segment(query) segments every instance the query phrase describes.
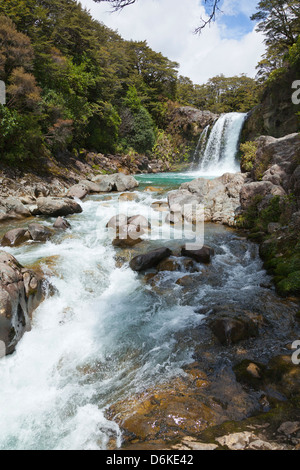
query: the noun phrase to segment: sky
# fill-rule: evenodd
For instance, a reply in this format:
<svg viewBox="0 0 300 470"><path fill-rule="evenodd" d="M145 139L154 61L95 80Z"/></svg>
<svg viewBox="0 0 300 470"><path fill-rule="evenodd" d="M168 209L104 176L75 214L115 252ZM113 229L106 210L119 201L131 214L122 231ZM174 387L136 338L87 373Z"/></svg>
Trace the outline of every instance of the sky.
<svg viewBox="0 0 300 470"><path fill-rule="evenodd" d="M146 40L149 46L156 52L160 52L171 60L180 63L179 74L188 77L196 84L206 83L208 79L220 74L227 76L239 75L243 73L254 78L256 74L256 66L265 50L262 34L255 31L255 23L249 19L256 10L258 0L222 0L221 10L213 24L205 28L200 35L194 35L194 29L201 24L200 19L206 15L204 0L137 0L135 4L128 6L119 12L113 13L109 4L105 2L96 3L92 0L80 0L81 4L89 10L93 17L119 33L124 39L140 41Z"/></svg>

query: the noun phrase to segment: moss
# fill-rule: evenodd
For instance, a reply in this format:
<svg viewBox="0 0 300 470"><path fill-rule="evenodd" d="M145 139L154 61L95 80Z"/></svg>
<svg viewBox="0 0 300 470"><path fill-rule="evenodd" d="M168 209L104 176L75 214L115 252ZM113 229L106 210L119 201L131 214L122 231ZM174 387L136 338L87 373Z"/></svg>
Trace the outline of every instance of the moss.
<svg viewBox="0 0 300 470"><path fill-rule="evenodd" d="M278 293L283 296L300 295L300 270L289 274L287 278L278 282L277 287Z"/></svg>

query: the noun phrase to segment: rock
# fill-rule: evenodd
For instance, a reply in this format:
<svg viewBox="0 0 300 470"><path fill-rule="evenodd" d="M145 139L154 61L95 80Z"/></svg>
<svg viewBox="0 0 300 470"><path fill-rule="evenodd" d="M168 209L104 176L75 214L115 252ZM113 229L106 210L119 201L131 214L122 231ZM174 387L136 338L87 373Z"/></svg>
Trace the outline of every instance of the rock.
<svg viewBox="0 0 300 470"><path fill-rule="evenodd" d="M128 220L128 224L136 226L137 228L138 229L146 231L149 229L147 228L151 228L151 226L148 220L144 216L140 215L135 215L137 216L130 217Z"/></svg>
<svg viewBox="0 0 300 470"><path fill-rule="evenodd" d="M229 448L231 450L243 450L249 445L251 441L257 440L257 438L253 433L249 432L239 432L241 433L236 433L216 438L216 440L221 446L225 446Z"/></svg>
<svg viewBox="0 0 300 470"><path fill-rule="evenodd" d="M139 197L136 193L124 193L120 195L119 198L120 201L136 201L140 198Z"/></svg>
<svg viewBox="0 0 300 470"><path fill-rule="evenodd" d="M181 213L171 212L166 216L165 221L165 223L169 224L174 225L182 224L183 218Z"/></svg>
<svg viewBox="0 0 300 470"><path fill-rule="evenodd" d="M9 354L13 352L17 343L25 332L30 330L30 318L33 312L43 299L43 279L32 271L22 267L13 256L3 251L0 251L0 344L5 350L5 354Z"/></svg>
<svg viewBox="0 0 300 470"><path fill-rule="evenodd" d="M286 422L281 424L277 431L279 433L281 433L287 436L287 437L291 437L293 434L297 433L300 429L300 422Z"/></svg>
<svg viewBox="0 0 300 470"><path fill-rule="evenodd" d="M185 247L182 247L181 251L181 255L184 256L191 258L200 263L204 263L206 264L210 263L211 259L211 256L215 255L214 254L214 249L208 246L204 245L201 249L197 250L188 250L187 251Z"/></svg>
<svg viewBox="0 0 300 470"><path fill-rule="evenodd" d="M166 258L166 259L162 261L158 264L157 269L159 271L180 271L181 266L179 261L173 258Z"/></svg>
<svg viewBox="0 0 300 470"><path fill-rule="evenodd" d="M14 219L20 219L28 217L31 217L31 214L27 207L24 206L19 199L11 196L6 197L0 197L0 221L4 221Z"/></svg>
<svg viewBox="0 0 300 470"><path fill-rule="evenodd" d="M221 446L226 446L230 450L240 451L241 450L280 450L284 448L276 443L264 441L256 436L253 432L244 431L242 432L231 434L217 438L216 437L216 441L220 443Z"/></svg>
<svg viewBox="0 0 300 470"><path fill-rule="evenodd" d="M169 207L168 203L159 201L157 201L153 203L152 202L151 207L152 209L159 212L165 212L169 211Z"/></svg>
<svg viewBox="0 0 300 470"><path fill-rule="evenodd" d="M135 271L144 271L152 268L157 266L162 260L171 256L172 254L171 250L163 247L152 251L142 255L137 256L131 260L130 265L131 269Z"/></svg>
<svg viewBox="0 0 300 470"><path fill-rule="evenodd" d="M56 197L41 197L37 199L37 205L39 214L50 217L54 217L65 216L70 214L81 213L82 209L78 203L72 199L66 197L62 198Z"/></svg>
<svg viewBox="0 0 300 470"><path fill-rule="evenodd" d="M29 233L26 229L15 229L8 231L4 236L0 244L4 247L9 246L11 247L18 246L24 243L30 239L31 237Z"/></svg>
<svg viewBox="0 0 300 470"><path fill-rule="evenodd" d="M189 288L194 287L197 281L194 276L190 275L187 275L181 278L176 281L176 284L182 287Z"/></svg>
<svg viewBox="0 0 300 470"><path fill-rule="evenodd" d="M121 226L129 224L128 223L128 217L124 214L119 214L117 215L112 217L109 221L106 226L106 228L119 229Z"/></svg>
<svg viewBox="0 0 300 470"><path fill-rule="evenodd" d="M67 198L68 197L76 198L81 200L85 198L89 193L89 191L85 184L78 184L73 186L68 190L67 194Z"/></svg>
<svg viewBox="0 0 300 470"><path fill-rule="evenodd" d="M240 194L240 200L241 206L243 210L247 209L253 202L255 198L259 197L264 198L269 195L276 196L284 196L287 194L281 186L277 186L268 181L255 181L253 182L247 183L242 186Z"/></svg>
<svg viewBox="0 0 300 470"><path fill-rule="evenodd" d="M202 178L197 179L187 183L182 184L179 190L168 193L168 201L171 212L173 207L179 205L184 217L189 223L206 222L210 221L225 224L231 226L235 225L236 212L240 205L240 190L244 184L247 175L241 173L233 174L227 173L213 180L209 180Z"/></svg>
<svg viewBox="0 0 300 470"><path fill-rule="evenodd" d="M142 242L141 236L145 233L143 229L141 227L131 224L127 224L129 225L123 225L119 227L118 235L117 237L113 242L113 246L123 248L132 247Z"/></svg>
<svg viewBox="0 0 300 470"><path fill-rule="evenodd" d="M208 320L208 325L211 330L218 340L223 345L231 345L250 338L258 336L258 327L256 322L250 316L247 312L239 310L224 310L220 309L220 310L211 314Z"/></svg>
<svg viewBox="0 0 300 470"><path fill-rule="evenodd" d="M70 228L71 228L71 224L65 219L59 216L53 225L54 228L60 230L66 230Z"/></svg>
<svg viewBox="0 0 300 470"><path fill-rule="evenodd" d="M39 241L43 242L46 241L51 237L52 233L50 229L40 224L36 223L33 223L28 226L28 230L33 241Z"/></svg>
<svg viewBox="0 0 300 470"><path fill-rule="evenodd" d="M100 187L97 183L87 180L81 180L79 183L79 185L82 185L87 188L88 192L91 193L97 193L101 192Z"/></svg>
<svg viewBox="0 0 300 470"><path fill-rule="evenodd" d="M106 192L115 191L122 192L131 190L139 186L138 181L134 177L130 175L126 175L122 173L116 173L118 174L106 175L101 175L94 177L92 181L98 184L101 189L101 192Z"/></svg>

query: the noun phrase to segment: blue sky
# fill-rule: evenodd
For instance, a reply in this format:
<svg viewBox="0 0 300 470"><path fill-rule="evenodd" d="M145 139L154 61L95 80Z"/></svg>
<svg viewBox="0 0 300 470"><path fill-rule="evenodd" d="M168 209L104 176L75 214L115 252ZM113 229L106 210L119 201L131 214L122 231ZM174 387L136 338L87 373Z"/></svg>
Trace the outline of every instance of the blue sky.
<svg viewBox="0 0 300 470"><path fill-rule="evenodd" d="M128 40L146 40L151 48L180 64L179 73L192 79L194 83L203 84L210 78L222 73L226 76L238 75L244 73L249 76L254 77L256 73L256 66L264 51L263 36L255 31L255 25L249 18L255 12L258 1L254 0L223 0L221 6L222 13L218 14L216 21L199 35L192 34L194 30L200 23L200 18L205 15L205 1L193 0L141 0L117 13L112 13L108 3L96 3L92 0L81 0L82 5L89 9L93 17L115 30L124 38Z"/></svg>
<svg viewBox="0 0 300 470"><path fill-rule="evenodd" d="M251 15L256 12L257 0L225 0L221 2L220 7L221 11L217 13L217 21L222 29L222 34L224 38L234 38L238 37L240 38L252 31L255 23L250 20Z"/></svg>

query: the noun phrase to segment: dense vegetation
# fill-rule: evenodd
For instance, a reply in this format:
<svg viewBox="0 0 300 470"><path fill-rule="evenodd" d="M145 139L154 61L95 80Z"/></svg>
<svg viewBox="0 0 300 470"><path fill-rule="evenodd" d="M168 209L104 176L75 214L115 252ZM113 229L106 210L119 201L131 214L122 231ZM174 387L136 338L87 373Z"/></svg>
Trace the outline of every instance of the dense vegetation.
<svg viewBox="0 0 300 470"><path fill-rule="evenodd" d="M226 78L222 76L213 78L205 85L195 85L187 78L178 76L178 64L149 48L146 42L125 41L116 33L97 21L74 0L0 0L0 79L7 84L7 106L0 106L0 118L1 130L0 151L2 160L11 163L36 159L46 155L76 154L83 148L103 153L126 153L132 150L149 154L158 149L162 139L172 147L171 152L165 152L165 158L180 158L180 150L167 130L170 112L179 105L191 105L218 113L230 111L247 111L257 103L257 89L255 81L245 76Z"/></svg>

